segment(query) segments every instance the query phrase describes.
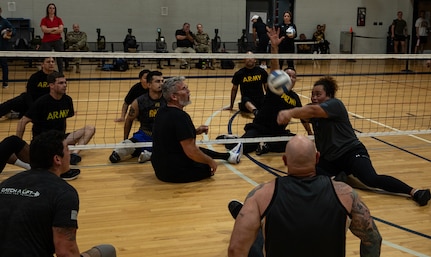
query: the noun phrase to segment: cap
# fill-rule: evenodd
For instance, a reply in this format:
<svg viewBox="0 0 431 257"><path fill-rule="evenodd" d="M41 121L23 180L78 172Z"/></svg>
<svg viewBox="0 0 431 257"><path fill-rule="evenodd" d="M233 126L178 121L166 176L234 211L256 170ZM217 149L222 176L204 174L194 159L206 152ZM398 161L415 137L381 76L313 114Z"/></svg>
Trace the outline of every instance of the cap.
<svg viewBox="0 0 431 257"><path fill-rule="evenodd" d="M251 19L251 21L255 19L258 19L260 17L257 15L253 15Z"/></svg>

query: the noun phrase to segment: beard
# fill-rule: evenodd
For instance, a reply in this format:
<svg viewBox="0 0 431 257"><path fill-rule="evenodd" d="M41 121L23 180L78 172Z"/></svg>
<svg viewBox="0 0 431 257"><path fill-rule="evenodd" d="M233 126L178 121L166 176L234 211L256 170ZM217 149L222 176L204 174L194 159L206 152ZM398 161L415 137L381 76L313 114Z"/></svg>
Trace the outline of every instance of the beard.
<svg viewBox="0 0 431 257"><path fill-rule="evenodd" d="M191 104L191 100L189 99L185 100L181 100L180 99L179 104L184 107L190 104Z"/></svg>

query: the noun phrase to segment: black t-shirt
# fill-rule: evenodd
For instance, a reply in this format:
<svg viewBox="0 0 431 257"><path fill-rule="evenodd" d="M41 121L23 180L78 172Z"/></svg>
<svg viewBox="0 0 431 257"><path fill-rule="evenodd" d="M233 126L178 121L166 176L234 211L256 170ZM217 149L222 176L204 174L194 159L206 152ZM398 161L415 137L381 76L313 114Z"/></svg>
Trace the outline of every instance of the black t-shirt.
<svg viewBox="0 0 431 257"><path fill-rule="evenodd" d="M0 227L0 256L29 256L52 257L55 251L53 240L53 236L52 227L61 227L78 228L77 217L79 209L79 200L77 192L74 188L62 179L47 170L36 169L19 173L7 179L0 184Z"/></svg>
<svg viewBox="0 0 431 257"><path fill-rule="evenodd" d="M296 25L292 23L288 24L281 24L280 27L280 37L285 36L283 40L279 45L279 52L282 53L294 53L295 51L294 44L294 40L297 36L297 30ZM291 34L293 31L294 35L292 38L288 37L288 34Z"/></svg>
<svg viewBox="0 0 431 257"><path fill-rule="evenodd" d="M257 36L259 39L260 43L266 43L266 45L269 41L269 37L268 37L266 28L267 26L265 23L261 22L257 22L253 23L253 29L255 27Z"/></svg>
<svg viewBox="0 0 431 257"><path fill-rule="evenodd" d="M177 38L177 47L193 47L193 42L186 38L182 40L178 40ZM175 36L179 35L184 36L186 36L186 32L182 29L180 29L176 31ZM192 32L190 30L189 34L194 38L194 36Z"/></svg>
<svg viewBox="0 0 431 257"><path fill-rule="evenodd" d="M297 107L302 107L301 101L298 95L292 90L288 92L288 94L283 93L281 96L275 94L268 90L265 96L263 104L257 115L252 123L262 130L261 133L271 135L283 135L285 131L286 125L279 125L277 122L277 116L279 111L291 109Z"/></svg>
<svg viewBox="0 0 431 257"><path fill-rule="evenodd" d="M136 99L138 103L139 113L140 129L148 135L151 137L154 124L155 117L159 109L160 108L166 106L166 102L165 98L162 97L158 99L153 99L149 96L149 92L140 96Z"/></svg>
<svg viewBox="0 0 431 257"><path fill-rule="evenodd" d="M130 88L130 89L124 100L129 106L135 99L144 94L149 91L148 90L148 89L143 88L141 82L138 82Z"/></svg>
<svg viewBox="0 0 431 257"><path fill-rule="evenodd" d="M63 97L59 100L54 99L49 93L39 98L32 106L25 115L32 120L33 126L32 130L33 132L33 137L37 136L43 132L50 130L57 130L66 133L66 119L74 116L74 111L73 102L71 97L67 95L63 95Z"/></svg>
<svg viewBox="0 0 431 257"><path fill-rule="evenodd" d="M264 84L267 83L268 73L263 69L257 66L256 66L251 69L244 67L237 71L234 75L231 81L233 85L239 85L240 91L242 97L247 97L251 99L256 103L261 103L265 94L264 89Z"/></svg>
<svg viewBox="0 0 431 257"><path fill-rule="evenodd" d="M151 160L156 175L164 181L174 180L173 177L175 177L177 172L183 168L190 167L193 165L193 161L186 155L181 145L180 141L191 138L196 138L196 129L190 117L186 112L175 107L170 107L166 106L159 109L155 119L153 131L153 150Z"/></svg>
<svg viewBox="0 0 431 257"><path fill-rule="evenodd" d="M43 70L40 70L35 73L31 75L27 83L26 88L27 92L31 97L31 102L35 101L40 97L44 95L49 93L50 89L49 87L49 83L47 82L47 78L48 74L44 73Z"/></svg>

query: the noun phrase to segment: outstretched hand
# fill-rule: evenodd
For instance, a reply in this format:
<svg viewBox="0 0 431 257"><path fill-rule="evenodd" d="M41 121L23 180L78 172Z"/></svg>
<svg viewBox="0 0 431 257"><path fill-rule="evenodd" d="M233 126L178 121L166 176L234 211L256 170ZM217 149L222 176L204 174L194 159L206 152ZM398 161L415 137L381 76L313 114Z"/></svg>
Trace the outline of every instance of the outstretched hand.
<svg viewBox="0 0 431 257"><path fill-rule="evenodd" d="M285 36L279 37L280 32L280 28L271 27L273 28L269 28L267 34L270 40L271 44L271 46L277 46L284 40Z"/></svg>

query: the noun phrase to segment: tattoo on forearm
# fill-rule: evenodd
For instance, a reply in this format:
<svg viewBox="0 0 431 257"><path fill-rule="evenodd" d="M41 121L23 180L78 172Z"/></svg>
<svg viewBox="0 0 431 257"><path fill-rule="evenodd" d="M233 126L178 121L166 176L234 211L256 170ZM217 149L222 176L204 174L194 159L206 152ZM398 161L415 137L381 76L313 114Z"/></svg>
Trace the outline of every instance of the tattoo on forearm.
<svg viewBox="0 0 431 257"><path fill-rule="evenodd" d="M76 229L74 228L67 228L55 227L55 230L60 234L64 235L67 239L67 240L72 241L76 241Z"/></svg>

